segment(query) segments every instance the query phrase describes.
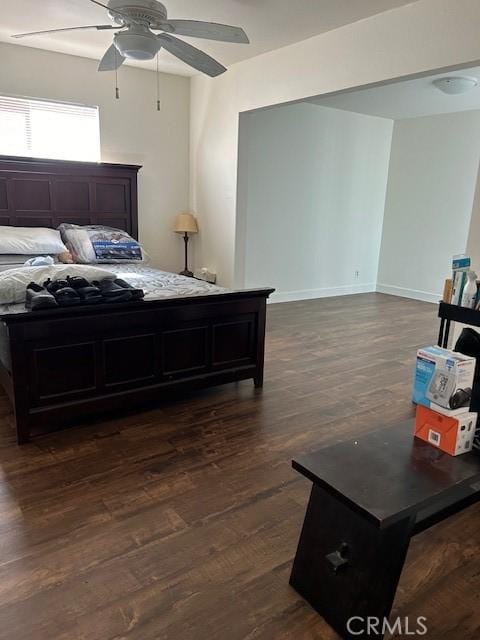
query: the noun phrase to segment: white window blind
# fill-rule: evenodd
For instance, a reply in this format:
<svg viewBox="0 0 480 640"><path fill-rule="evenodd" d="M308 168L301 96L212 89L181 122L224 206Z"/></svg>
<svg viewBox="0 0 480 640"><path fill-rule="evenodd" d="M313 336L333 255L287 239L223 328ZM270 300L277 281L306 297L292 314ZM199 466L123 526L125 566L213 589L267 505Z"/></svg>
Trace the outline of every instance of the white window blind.
<svg viewBox="0 0 480 640"><path fill-rule="evenodd" d="M12 97L0 95L0 154L57 159L89 161L100 161L100 140L98 107L86 106L41 100Z"/></svg>

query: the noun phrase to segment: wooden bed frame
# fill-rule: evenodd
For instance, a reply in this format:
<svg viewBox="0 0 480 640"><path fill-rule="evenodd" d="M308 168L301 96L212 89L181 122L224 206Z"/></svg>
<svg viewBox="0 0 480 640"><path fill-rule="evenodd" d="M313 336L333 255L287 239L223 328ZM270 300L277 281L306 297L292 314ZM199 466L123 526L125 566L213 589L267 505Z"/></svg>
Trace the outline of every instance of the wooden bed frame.
<svg viewBox="0 0 480 640"><path fill-rule="evenodd" d="M263 383L266 300L274 289L260 289L183 298L177 298L7 315L0 316L7 328L10 344L11 367L7 368L0 363L0 380L11 400L14 410L18 444L26 442L32 433L52 429L79 418L105 411L137 406L159 399L174 389L188 390L251 378L259 388ZM57 227L61 222L81 224L104 224L127 230L132 236L137 237L137 180L138 166L50 161L22 158L0 157L0 225Z"/></svg>

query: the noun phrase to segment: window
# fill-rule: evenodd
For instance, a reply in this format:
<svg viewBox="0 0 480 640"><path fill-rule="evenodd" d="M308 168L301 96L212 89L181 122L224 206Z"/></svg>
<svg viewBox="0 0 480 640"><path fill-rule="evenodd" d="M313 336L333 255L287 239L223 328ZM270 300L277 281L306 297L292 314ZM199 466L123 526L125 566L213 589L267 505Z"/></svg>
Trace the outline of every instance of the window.
<svg viewBox="0 0 480 640"><path fill-rule="evenodd" d="M87 106L33 99L0 96L0 154L57 159L89 161L100 161L99 108Z"/></svg>

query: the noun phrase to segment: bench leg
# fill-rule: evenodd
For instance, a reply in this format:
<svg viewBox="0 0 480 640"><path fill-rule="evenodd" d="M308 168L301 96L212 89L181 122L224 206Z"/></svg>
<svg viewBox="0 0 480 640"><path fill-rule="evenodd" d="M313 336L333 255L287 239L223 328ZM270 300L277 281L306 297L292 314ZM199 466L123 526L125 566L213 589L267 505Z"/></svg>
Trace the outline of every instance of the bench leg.
<svg viewBox="0 0 480 640"><path fill-rule="evenodd" d="M411 518L404 519L383 530L315 484L311 494L291 574L290 583L297 592L308 601L344 639L364 637L357 632L366 627L368 617L379 620L378 633L372 631L369 637L383 638L383 621L388 620L408 548L414 522Z"/></svg>

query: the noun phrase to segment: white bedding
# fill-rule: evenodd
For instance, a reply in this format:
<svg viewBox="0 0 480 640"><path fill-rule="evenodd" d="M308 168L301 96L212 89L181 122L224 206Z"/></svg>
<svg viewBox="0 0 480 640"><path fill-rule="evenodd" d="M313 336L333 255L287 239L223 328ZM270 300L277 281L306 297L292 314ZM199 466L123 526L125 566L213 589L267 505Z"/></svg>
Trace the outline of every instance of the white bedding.
<svg viewBox="0 0 480 640"><path fill-rule="evenodd" d="M74 276L83 276L88 280L101 279L114 275L111 270L101 267L86 265L77 265L53 264L55 265L16 267L0 272L0 305L8 305L21 303L25 303L26 288L30 282L42 285L49 278L53 280L65 278L67 275Z"/></svg>
<svg viewBox="0 0 480 640"><path fill-rule="evenodd" d="M70 275L83 275L87 280L98 279L112 275L123 279L133 285L142 288L145 292L145 300L151 300L175 297L184 297L225 293L227 289L202 281L155 269L131 264L120 265L116 264L108 264L103 267L87 265L55 265L47 267L26 267L19 269L13 269L0 274L0 315L25 312L24 300L26 285L33 280L41 285L49 276L53 279ZM16 270L16 302L4 302L12 294L2 293L2 278ZM46 271L40 272L40 270L55 270L55 275L45 275ZM22 299L18 299L20 292L19 285L21 275L21 282L25 282L21 289ZM92 271L101 272L101 275L92 275ZM91 270L88 276L86 270ZM19 274L20 270L24 274Z"/></svg>
<svg viewBox="0 0 480 640"><path fill-rule="evenodd" d="M129 263L130 264L108 264L108 269L114 272L118 277L123 279L135 286L142 288L145 292L145 299L157 299L173 297L182 297L221 293L227 291L227 289L208 283L204 281L152 268Z"/></svg>

